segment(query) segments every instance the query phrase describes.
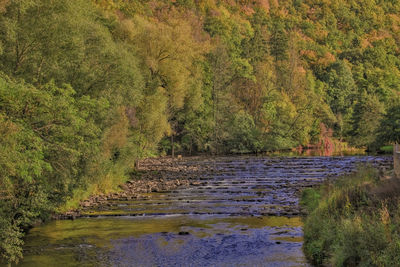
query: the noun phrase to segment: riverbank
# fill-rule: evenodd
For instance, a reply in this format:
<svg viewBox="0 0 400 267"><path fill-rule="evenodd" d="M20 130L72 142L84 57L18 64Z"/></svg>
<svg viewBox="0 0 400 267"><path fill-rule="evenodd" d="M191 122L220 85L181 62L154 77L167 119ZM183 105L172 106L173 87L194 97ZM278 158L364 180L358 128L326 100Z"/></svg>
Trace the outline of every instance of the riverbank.
<svg viewBox="0 0 400 267"><path fill-rule="evenodd" d="M358 171L357 173L341 177L335 181L328 181L319 187L304 190L301 201L302 206L308 210L308 215L305 219L304 232L304 244L303 249L307 258L315 265L338 266L397 266L400 262L400 180L391 178L390 173L379 173L376 169L366 168Z"/></svg>
<svg viewBox="0 0 400 267"><path fill-rule="evenodd" d="M198 185L198 182L195 182L202 173L207 172L213 172L212 166L199 165L195 166L190 166L184 163L186 161L181 158L162 157L158 158L152 158L141 160L135 172L131 174L131 179L124 184L119 186L119 191L103 194L93 195L86 199L80 202L79 206L75 209L62 213L52 215L52 219L75 219L83 216L87 216L87 211L101 210L107 201L122 201L146 198L148 193L157 192L164 192L171 191L180 187L184 188L190 185ZM200 159L200 157L191 157L191 160Z"/></svg>

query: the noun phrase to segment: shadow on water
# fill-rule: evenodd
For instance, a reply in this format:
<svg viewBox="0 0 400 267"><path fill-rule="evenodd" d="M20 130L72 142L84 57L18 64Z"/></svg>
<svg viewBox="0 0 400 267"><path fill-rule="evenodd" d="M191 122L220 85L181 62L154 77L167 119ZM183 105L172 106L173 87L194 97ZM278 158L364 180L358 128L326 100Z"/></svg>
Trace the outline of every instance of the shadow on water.
<svg viewBox="0 0 400 267"><path fill-rule="evenodd" d="M212 170L195 178L191 187L172 191L148 194L136 200L120 201L110 200L104 206L86 212L87 218L81 218L74 221L54 221L31 230L26 239L24 258L19 266L306 266L307 263L302 252L302 223L299 217L298 197L302 188L313 186L330 177L354 171L358 164L367 163L382 165L388 163L388 158L367 156L333 157L224 157L192 161L188 160L180 163L189 166L204 165L213 166Z"/></svg>

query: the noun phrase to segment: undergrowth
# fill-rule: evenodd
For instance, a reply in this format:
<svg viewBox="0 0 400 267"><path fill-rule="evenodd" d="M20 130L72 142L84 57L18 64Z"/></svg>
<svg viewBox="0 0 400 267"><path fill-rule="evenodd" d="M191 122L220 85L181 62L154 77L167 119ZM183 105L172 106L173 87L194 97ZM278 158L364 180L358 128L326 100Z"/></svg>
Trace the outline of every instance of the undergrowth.
<svg viewBox="0 0 400 267"><path fill-rule="evenodd" d="M309 212L305 219L304 232L304 244L303 249L306 256L312 264L319 266L323 265L332 266L400 266L400 181L393 179L380 180L378 172L370 167L360 168L357 173L341 177L333 181L328 181L317 188L310 188L303 191L301 205Z"/></svg>

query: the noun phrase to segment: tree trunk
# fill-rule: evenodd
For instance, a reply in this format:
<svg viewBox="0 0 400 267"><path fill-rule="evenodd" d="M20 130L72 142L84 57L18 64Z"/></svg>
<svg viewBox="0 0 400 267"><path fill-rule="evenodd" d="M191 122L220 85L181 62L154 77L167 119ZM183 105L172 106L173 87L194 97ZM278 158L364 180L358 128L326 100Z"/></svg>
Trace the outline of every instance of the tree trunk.
<svg viewBox="0 0 400 267"><path fill-rule="evenodd" d="M172 133L171 138L171 155L173 159L174 157L174 136Z"/></svg>
<svg viewBox="0 0 400 267"><path fill-rule="evenodd" d="M138 170L140 167L140 161L138 158L135 162L135 170Z"/></svg>

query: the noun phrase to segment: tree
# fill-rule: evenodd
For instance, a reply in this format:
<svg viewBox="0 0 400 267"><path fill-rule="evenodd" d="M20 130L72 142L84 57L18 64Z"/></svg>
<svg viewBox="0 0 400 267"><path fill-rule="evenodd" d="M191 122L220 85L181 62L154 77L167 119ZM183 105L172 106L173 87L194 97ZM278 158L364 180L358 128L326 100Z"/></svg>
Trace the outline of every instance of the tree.
<svg viewBox="0 0 400 267"><path fill-rule="evenodd" d="M386 113L383 117L379 126L378 135L376 141L377 139L378 144L393 143L400 143L400 105L398 99L396 102L391 105L388 109Z"/></svg>
<svg viewBox="0 0 400 267"><path fill-rule="evenodd" d="M332 111L336 114L346 114L348 109L352 104L355 93L356 87L355 83L353 79L351 70L347 64L343 61L339 61L334 63L327 69L325 77L322 80L328 83L327 94L327 102L331 107Z"/></svg>
<svg viewBox="0 0 400 267"><path fill-rule="evenodd" d="M270 27L271 34L270 39L270 52L271 56L275 59L276 62L284 60L286 60L288 57L289 38L287 33L285 29L284 23L276 18L272 23Z"/></svg>
<svg viewBox="0 0 400 267"><path fill-rule="evenodd" d="M165 115L168 123L161 122L157 127L163 126L165 128L159 132L166 133L171 136L171 140L173 140L173 136L177 134L178 125L177 116L184 106L186 100L192 95L190 89L196 89L196 87L190 85L194 81L202 83L195 74L197 68L194 62L200 59L205 48L199 45L206 43L198 43L193 37L192 29L190 25L180 20L170 19L167 23L153 21L153 23L142 19L137 19L136 22L138 29L132 40L138 49L138 53L143 59L143 64L148 71L147 75L148 81L148 90L146 94L151 99L152 95L157 94L159 99L165 97L166 105L159 111ZM160 135L156 143L161 139L162 135Z"/></svg>
<svg viewBox="0 0 400 267"><path fill-rule="evenodd" d="M13 81L5 75L0 75L0 118L2 142L0 148L0 184L4 186L1 193L0 210L2 220L0 224L1 231L0 254L9 261L17 262L21 255L20 244L21 246L22 229L26 228L37 218L45 218L52 209L64 203L67 198L72 196L73 190L87 184L85 177L89 163L98 152L101 131L93 121L93 113L100 113L104 103L85 97L75 99L73 96L75 92L70 86L57 87L52 83L46 84L43 88L39 89L25 83Z"/></svg>
<svg viewBox="0 0 400 267"><path fill-rule="evenodd" d="M377 131L379 130L379 126L378 122L381 120L384 113L384 105L381 103L376 95L370 95L363 93L359 98L358 102L355 105L352 120L351 143L358 147L363 146L371 146L376 138Z"/></svg>

